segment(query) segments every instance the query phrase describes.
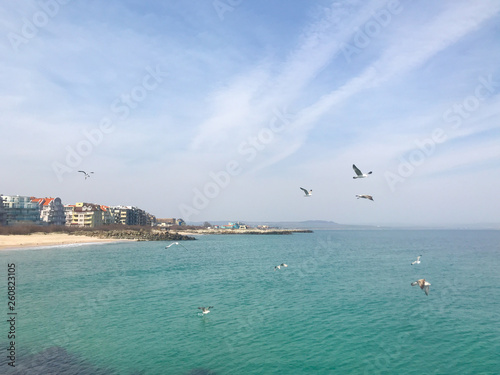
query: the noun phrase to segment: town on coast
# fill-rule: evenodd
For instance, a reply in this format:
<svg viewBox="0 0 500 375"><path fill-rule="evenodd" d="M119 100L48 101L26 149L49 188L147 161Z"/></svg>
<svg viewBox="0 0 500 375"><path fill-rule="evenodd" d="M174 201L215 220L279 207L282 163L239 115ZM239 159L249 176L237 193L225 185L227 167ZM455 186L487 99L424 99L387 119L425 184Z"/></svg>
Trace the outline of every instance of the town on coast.
<svg viewBox="0 0 500 375"><path fill-rule="evenodd" d="M40 198L31 196L9 195L0 195L0 249L37 246L44 246L80 243L90 243L114 241L162 241L195 240L195 235L220 234L290 234L300 232L311 232L311 230L274 228L264 225L251 226L240 222L230 222L225 225L212 225L206 221L203 225L188 225L182 218L157 218L153 215L135 206L110 206L91 203L80 202L73 204L63 204L60 197Z"/></svg>

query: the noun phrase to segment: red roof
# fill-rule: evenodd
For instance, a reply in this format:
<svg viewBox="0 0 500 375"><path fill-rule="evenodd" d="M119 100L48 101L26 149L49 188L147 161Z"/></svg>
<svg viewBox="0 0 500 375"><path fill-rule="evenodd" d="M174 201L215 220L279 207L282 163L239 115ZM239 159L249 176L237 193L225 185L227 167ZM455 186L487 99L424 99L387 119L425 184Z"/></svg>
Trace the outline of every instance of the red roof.
<svg viewBox="0 0 500 375"><path fill-rule="evenodd" d="M34 202L38 203L40 205L47 206L56 198L41 198L31 197L31 201Z"/></svg>

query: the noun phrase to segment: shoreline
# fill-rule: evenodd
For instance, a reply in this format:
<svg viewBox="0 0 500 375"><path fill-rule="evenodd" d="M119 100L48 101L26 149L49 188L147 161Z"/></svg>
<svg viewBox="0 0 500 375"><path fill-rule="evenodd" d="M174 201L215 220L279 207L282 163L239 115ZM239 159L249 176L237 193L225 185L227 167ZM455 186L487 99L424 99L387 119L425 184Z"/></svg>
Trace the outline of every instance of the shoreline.
<svg viewBox="0 0 500 375"><path fill-rule="evenodd" d="M0 251L7 250L12 250L36 247L81 244L92 244L107 243L127 241L132 241L134 240L118 239L113 239L99 238L82 235L72 235L65 233L35 233L27 235L0 235Z"/></svg>
<svg viewBox="0 0 500 375"><path fill-rule="evenodd" d="M141 237L135 232L123 234L123 230L118 233L93 231L92 232L72 234L58 232L48 233L38 232L26 235L22 234L18 234L0 235L0 251L53 246L87 244L99 244L134 241L166 240L164 241L195 239L188 236L205 235L230 235L243 234L266 235L286 235L294 233L309 233L313 232L309 230L293 229L252 229L240 230L236 229L230 230L198 229L188 229L185 231L179 231L173 234L172 238L164 238L161 236L149 236Z"/></svg>
<svg viewBox="0 0 500 375"><path fill-rule="evenodd" d="M275 228L269 229L258 229L253 228L249 229L189 229L183 230L181 229L177 232L187 235L246 235L287 235L295 233L313 233L313 231L308 229L279 229Z"/></svg>

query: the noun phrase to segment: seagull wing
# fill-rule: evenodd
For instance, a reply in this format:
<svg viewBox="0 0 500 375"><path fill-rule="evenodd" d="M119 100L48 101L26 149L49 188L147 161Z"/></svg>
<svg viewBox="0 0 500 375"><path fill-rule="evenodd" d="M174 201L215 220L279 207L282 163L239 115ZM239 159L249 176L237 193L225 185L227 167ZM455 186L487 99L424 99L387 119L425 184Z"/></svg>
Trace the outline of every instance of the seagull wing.
<svg viewBox="0 0 500 375"><path fill-rule="evenodd" d="M417 261L419 261L421 257L422 256L418 256L417 259Z"/></svg>
<svg viewBox="0 0 500 375"><path fill-rule="evenodd" d="M353 169L358 176L362 176L362 172L353 164Z"/></svg>
<svg viewBox="0 0 500 375"><path fill-rule="evenodd" d="M82 170L77 171L85 174L86 174L86 172Z"/></svg>
<svg viewBox="0 0 500 375"><path fill-rule="evenodd" d="M429 285L430 285L429 283L425 283L424 290L425 294L428 295L429 295Z"/></svg>
<svg viewBox="0 0 500 375"><path fill-rule="evenodd" d="M416 282L412 282L411 285L411 286L415 286L418 285L418 281L414 281Z"/></svg>
<svg viewBox="0 0 500 375"><path fill-rule="evenodd" d="M307 196L309 194L307 190L304 188L300 187L300 188Z"/></svg>

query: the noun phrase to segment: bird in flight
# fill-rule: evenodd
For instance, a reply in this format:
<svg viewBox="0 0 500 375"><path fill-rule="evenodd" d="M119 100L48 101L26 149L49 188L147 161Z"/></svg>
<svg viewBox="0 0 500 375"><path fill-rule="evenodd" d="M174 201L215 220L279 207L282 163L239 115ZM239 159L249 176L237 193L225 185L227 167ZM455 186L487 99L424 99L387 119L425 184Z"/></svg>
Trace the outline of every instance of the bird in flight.
<svg viewBox="0 0 500 375"><path fill-rule="evenodd" d="M418 264L420 264L420 257L423 255L419 255L416 260L411 263L411 265Z"/></svg>
<svg viewBox="0 0 500 375"><path fill-rule="evenodd" d="M424 279L420 279L416 281L411 283L411 287L412 286L418 285L424 291L426 295L429 295L429 287L431 284Z"/></svg>
<svg viewBox="0 0 500 375"><path fill-rule="evenodd" d="M284 263L281 264L274 267L274 271L276 271L276 269L280 269L282 267L288 267L288 265Z"/></svg>
<svg viewBox="0 0 500 375"><path fill-rule="evenodd" d="M300 187L301 190L305 193L305 197L308 197L312 195L312 189L308 191L307 189Z"/></svg>
<svg viewBox="0 0 500 375"><path fill-rule="evenodd" d="M198 307L198 309L202 310L202 314L206 314L210 313L210 309L214 307L215 306L210 306L206 307Z"/></svg>
<svg viewBox="0 0 500 375"><path fill-rule="evenodd" d="M365 178L369 176L368 175L372 174L372 171L368 172L369 173L363 174L353 163L353 166L352 166L357 176L353 177L353 179L361 178Z"/></svg>
<svg viewBox="0 0 500 375"><path fill-rule="evenodd" d="M370 195L356 195L357 200L358 199L361 198L368 199L372 201L373 201L373 197Z"/></svg>
<svg viewBox="0 0 500 375"><path fill-rule="evenodd" d="M84 174L85 175L85 179L86 179L92 176L89 175L94 173L95 172L90 172L88 173L82 170L77 171L80 172Z"/></svg>
<svg viewBox="0 0 500 375"><path fill-rule="evenodd" d="M169 248L174 245L179 245L186 249L187 250L183 245L178 242L174 242L170 244L165 247L165 248Z"/></svg>

